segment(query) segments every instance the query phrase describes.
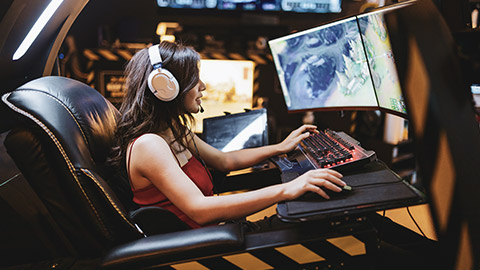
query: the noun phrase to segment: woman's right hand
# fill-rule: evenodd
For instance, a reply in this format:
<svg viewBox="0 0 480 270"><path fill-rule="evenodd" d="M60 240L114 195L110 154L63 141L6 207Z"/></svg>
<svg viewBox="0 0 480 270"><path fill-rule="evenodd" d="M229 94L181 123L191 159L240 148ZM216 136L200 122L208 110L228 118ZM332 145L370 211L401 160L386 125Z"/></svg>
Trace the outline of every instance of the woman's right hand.
<svg viewBox="0 0 480 270"><path fill-rule="evenodd" d="M285 184L285 194L287 200L292 200L297 198L302 195L308 191L316 193L325 198L328 199L330 198L324 189L328 189L335 192L339 192L343 189L339 188L347 184L341 180L343 176L339 172L329 169L315 169L307 172L293 180Z"/></svg>
<svg viewBox="0 0 480 270"><path fill-rule="evenodd" d="M301 141L306 138L310 136L311 133L318 133L317 128L316 126L307 124L305 124L291 132L282 142L278 144L280 152L282 153L286 153L291 151L295 149L300 142Z"/></svg>

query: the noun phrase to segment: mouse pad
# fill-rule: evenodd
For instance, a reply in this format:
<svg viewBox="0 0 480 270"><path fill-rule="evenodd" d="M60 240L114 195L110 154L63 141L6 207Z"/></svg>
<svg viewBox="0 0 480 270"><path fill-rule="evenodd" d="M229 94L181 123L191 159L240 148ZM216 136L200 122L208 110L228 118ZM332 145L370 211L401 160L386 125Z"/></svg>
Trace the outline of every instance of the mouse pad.
<svg viewBox="0 0 480 270"><path fill-rule="evenodd" d="M343 190L341 193L329 192L330 200L325 199L319 195L313 193L309 193L293 201L284 202L282 207L277 208L281 216L291 216L320 215L325 212L330 214L336 210L341 214L347 209L352 210L369 208L378 210L380 205L386 205L396 202L406 202L419 201L421 198L420 192L397 176L397 175L380 163L374 162L365 166L360 172L344 175L343 181L352 187L352 191L347 192ZM297 175L291 173L281 177L283 181L288 181L294 179Z"/></svg>

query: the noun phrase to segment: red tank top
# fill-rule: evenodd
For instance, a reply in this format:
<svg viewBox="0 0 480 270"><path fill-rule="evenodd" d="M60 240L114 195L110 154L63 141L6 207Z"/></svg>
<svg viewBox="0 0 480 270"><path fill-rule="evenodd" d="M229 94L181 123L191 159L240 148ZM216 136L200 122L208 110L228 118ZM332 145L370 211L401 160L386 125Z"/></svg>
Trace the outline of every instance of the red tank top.
<svg viewBox="0 0 480 270"><path fill-rule="evenodd" d="M150 206L158 206L170 211L176 215L180 219L192 228L203 227L191 219L179 209L158 189L152 184L148 186L137 190L132 187L133 197L133 201L141 207ZM205 196L213 196L213 186L210 174L209 172L201 162L193 156L192 156L186 164L181 168L188 177L192 180Z"/></svg>

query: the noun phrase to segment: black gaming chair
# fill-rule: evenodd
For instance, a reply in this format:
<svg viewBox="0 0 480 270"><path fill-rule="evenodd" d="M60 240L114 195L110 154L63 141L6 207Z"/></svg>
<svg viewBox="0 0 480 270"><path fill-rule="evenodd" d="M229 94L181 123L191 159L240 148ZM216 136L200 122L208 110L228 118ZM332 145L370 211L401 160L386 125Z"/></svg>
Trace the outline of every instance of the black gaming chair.
<svg viewBox="0 0 480 270"><path fill-rule="evenodd" d="M45 206L58 228L55 234L49 236L56 257L66 257L80 259L98 259L98 265L116 267L134 264L136 268L163 263L171 260L180 261L186 259L190 256L204 256L241 249L243 245L242 231L238 225L217 226L195 230L186 230L186 225L169 212L159 208L149 208L128 212L107 183L109 181L115 182L104 165L113 137L118 110L98 92L83 83L63 77L43 77L30 82L7 94L2 97L3 102L16 113L16 127L11 130L4 142L8 152L28 182ZM108 253L112 248L122 244L126 246Z"/></svg>

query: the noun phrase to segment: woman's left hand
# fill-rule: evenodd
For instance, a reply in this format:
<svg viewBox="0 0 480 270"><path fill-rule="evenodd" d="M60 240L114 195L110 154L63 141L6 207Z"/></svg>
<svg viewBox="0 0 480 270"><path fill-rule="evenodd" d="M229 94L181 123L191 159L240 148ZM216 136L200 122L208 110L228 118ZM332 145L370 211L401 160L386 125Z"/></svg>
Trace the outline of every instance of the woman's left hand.
<svg viewBox="0 0 480 270"><path fill-rule="evenodd" d="M312 132L317 133L318 133L317 128L316 126L307 124L305 124L293 131L280 143L279 144L279 148L282 153L287 153L295 149L300 142L302 140L308 137Z"/></svg>

